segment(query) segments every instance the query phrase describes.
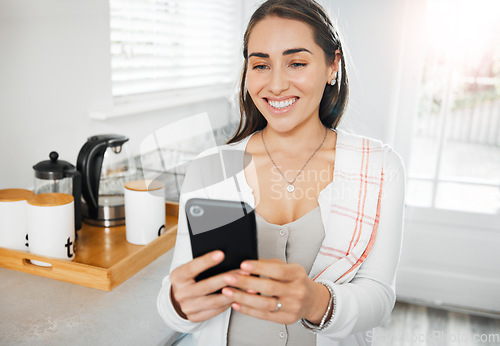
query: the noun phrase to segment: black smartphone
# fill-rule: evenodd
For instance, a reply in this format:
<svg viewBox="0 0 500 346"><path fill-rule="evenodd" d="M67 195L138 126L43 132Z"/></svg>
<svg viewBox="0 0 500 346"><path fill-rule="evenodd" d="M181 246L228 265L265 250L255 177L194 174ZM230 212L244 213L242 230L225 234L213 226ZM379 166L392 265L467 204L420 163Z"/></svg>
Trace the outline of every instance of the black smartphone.
<svg viewBox="0 0 500 346"><path fill-rule="evenodd" d="M195 258L215 250L224 251L225 257L221 263L199 274L194 280L199 281L230 270L237 269L244 260L254 260L258 259L256 222L255 217L255 211L246 203L238 201L232 201L197 198L192 198L186 202L185 208L193 256Z"/></svg>

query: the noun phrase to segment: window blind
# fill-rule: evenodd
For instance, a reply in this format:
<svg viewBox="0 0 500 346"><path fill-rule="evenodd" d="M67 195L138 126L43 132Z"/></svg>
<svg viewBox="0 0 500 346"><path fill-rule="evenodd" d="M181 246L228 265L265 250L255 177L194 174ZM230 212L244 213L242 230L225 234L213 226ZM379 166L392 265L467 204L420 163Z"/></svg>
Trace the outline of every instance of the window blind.
<svg viewBox="0 0 500 346"><path fill-rule="evenodd" d="M239 23L237 19L237 1L231 0L110 0L110 20L112 83L112 94L116 97L142 94L207 86L214 87L226 85L234 82L235 66L238 62L239 42Z"/></svg>

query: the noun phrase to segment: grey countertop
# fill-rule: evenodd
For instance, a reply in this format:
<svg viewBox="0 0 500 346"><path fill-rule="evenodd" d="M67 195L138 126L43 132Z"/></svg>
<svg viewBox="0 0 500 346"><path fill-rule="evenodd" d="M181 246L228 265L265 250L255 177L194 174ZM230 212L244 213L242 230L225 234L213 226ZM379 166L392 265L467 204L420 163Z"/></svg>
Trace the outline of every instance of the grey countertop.
<svg viewBox="0 0 500 346"><path fill-rule="evenodd" d="M161 286L162 279L168 272L173 253L172 249L110 292L102 291L0 267L0 345L138 345L145 346L170 345L178 335L166 326L158 314L156 307L156 298Z"/></svg>

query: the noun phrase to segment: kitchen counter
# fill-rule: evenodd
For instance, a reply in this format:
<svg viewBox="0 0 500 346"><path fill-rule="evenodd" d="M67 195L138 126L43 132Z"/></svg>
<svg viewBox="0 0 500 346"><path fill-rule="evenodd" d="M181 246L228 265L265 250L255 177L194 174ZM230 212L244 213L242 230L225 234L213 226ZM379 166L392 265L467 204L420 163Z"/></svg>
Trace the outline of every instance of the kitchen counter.
<svg viewBox="0 0 500 346"><path fill-rule="evenodd" d="M0 345L7 345L150 345L170 345L177 337L177 333L169 329L160 318L156 308L156 298L161 286L162 279L168 272L173 253L171 249L112 291L108 292L3 268L0 268Z"/></svg>

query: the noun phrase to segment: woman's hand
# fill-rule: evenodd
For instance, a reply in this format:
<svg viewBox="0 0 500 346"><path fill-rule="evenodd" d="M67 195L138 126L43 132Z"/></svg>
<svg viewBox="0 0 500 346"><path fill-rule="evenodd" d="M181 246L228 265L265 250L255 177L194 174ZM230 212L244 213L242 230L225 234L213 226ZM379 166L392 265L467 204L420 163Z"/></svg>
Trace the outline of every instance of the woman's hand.
<svg viewBox="0 0 500 346"><path fill-rule="evenodd" d="M308 276L304 268L298 264L288 264L278 259L265 259L256 261L245 261L241 264L241 268L245 273L225 273L224 277L227 287L222 290L223 295L234 300L232 307L236 310L248 315L261 319L272 321L284 324L292 324L304 317L313 323L319 324L327 308L330 297L328 289L321 284L313 282ZM260 275L260 277L250 276L246 273ZM277 312L278 301L281 305Z"/></svg>
<svg viewBox="0 0 500 346"><path fill-rule="evenodd" d="M219 294L209 294L219 290L227 285L223 278L225 274L221 274L196 282L194 278L202 272L220 263L224 259L224 255L222 251L213 251L197 258L185 264L174 269L170 275L171 287L171 299L174 307L180 316L193 322L201 322L219 314L231 306L233 300L229 297ZM236 275L240 270L228 272Z"/></svg>

